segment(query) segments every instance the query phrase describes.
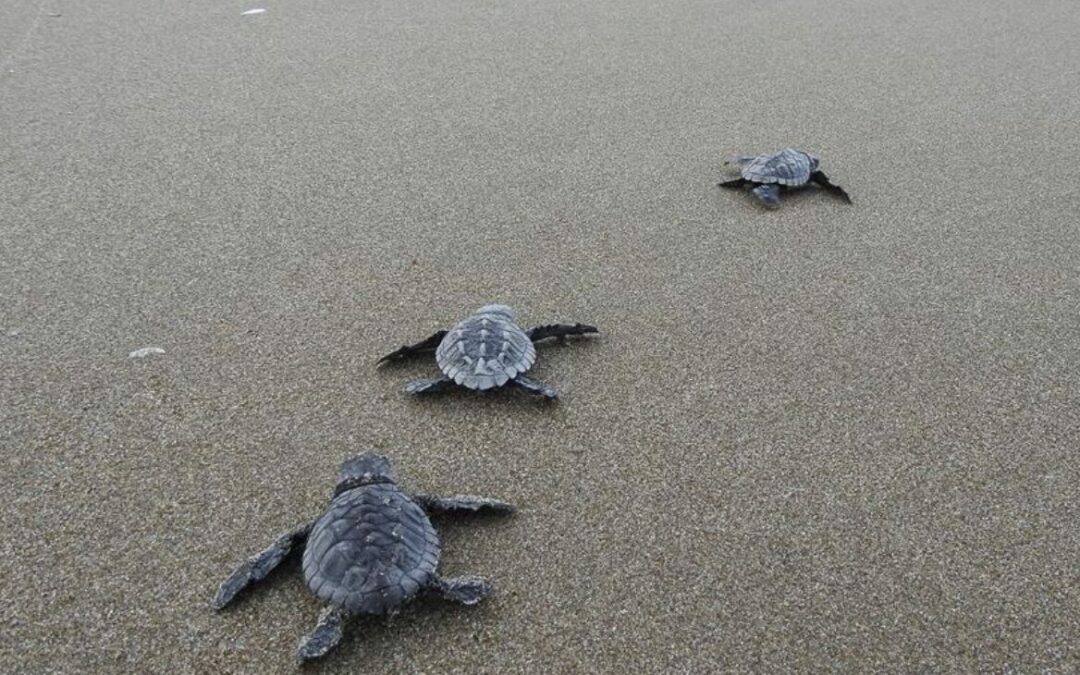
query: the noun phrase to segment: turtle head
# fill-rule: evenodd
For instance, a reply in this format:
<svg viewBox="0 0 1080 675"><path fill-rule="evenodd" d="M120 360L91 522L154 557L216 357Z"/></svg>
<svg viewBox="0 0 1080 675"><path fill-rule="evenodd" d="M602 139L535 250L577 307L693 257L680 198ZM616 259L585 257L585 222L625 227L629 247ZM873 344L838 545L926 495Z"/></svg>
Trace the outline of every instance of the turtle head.
<svg viewBox="0 0 1080 675"><path fill-rule="evenodd" d="M820 161L819 157L813 154L809 153L805 153L809 160L810 166L810 171L814 172L818 170L820 165Z"/></svg>
<svg viewBox="0 0 1080 675"><path fill-rule="evenodd" d="M508 320L513 321L515 317L515 312L511 307L499 304L492 304L484 306L477 310L477 314L491 314L506 318Z"/></svg>
<svg viewBox="0 0 1080 675"><path fill-rule="evenodd" d="M365 453L347 460L342 464L339 474L335 495L354 488L376 483L395 483L395 477L389 460L384 456Z"/></svg>

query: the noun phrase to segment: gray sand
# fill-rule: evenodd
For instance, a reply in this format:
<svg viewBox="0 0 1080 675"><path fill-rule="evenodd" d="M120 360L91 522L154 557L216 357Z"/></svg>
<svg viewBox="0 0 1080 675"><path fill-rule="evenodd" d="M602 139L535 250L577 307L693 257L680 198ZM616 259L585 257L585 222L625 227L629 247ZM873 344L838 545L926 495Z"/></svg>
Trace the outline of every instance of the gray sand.
<svg viewBox="0 0 1080 675"><path fill-rule="evenodd" d="M390 623L363 621L317 672L1005 671L1066 673L1080 668L1080 239L1077 235L1080 141L1080 16L1075 1L728 2L713 0L494 1L44 2L0 5L0 461L5 479L0 489L0 669L9 672L291 672L293 647L319 612L297 575L283 574L222 615L209 611L213 590L236 562L326 503L340 459L363 449L390 453L407 488L503 496L522 507L518 518L446 525L444 571L488 575L499 593L476 609L423 601ZM491 300L516 304L524 324L566 320L599 324L602 340L542 350L535 375L563 389L564 401L551 408L516 395L407 400L405 381L436 372L428 361L375 371L374 358ZM796 196L772 214L716 186L725 157L790 144L821 153L827 173L855 197L853 208L818 192ZM129 360L143 346L167 352Z"/></svg>

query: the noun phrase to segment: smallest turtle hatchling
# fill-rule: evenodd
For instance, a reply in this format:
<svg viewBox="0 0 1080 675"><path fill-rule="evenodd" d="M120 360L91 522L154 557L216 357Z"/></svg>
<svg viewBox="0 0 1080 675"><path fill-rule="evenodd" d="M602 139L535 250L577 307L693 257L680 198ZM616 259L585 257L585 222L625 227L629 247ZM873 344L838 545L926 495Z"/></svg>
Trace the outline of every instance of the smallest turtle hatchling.
<svg viewBox="0 0 1080 675"><path fill-rule="evenodd" d="M277 537L269 547L240 564L221 585L212 603L218 611L230 603L244 588L264 578L290 556L302 549L303 576L311 592L327 604L314 630L300 641L296 655L300 664L323 656L341 640L345 621L352 615L392 615L422 591L465 605L475 605L493 592L492 586L479 576L442 577L436 572L442 548L428 514L481 512L513 513L513 506L497 500L473 496L437 497L406 493L397 486L389 460L379 455L362 454L343 463L332 500L323 515Z"/></svg>
<svg viewBox="0 0 1080 675"><path fill-rule="evenodd" d="M419 343L404 346L378 360L379 364L434 351L437 363L443 375L440 379L415 381L407 384L406 392L419 395L445 391L458 385L478 392L508 385L550 400L559 396L555 388L532 380L523 374L533 366L536 359L535 343L546 339L599 333L595 326L580 324L550 324L523 330L515 322L515 311L506 305L493 304L482 307L449 330L441 330Z"/></svg>
<svg viewBox="0 0 1080 675"><path fill-rule="evenodd" d="M842 188L831 183L825 174L819 169L820 161L817 156L792 148L787 148L775 153L756 156L742 156L735 159L734 163L740 167L741 178L719 183L720 187L735 189L750 186L752 192L762 204L769 208L775 208L780 205L779 198L781 190L800 188L810 183L814 183L850 204L852 199Z"/></svg>

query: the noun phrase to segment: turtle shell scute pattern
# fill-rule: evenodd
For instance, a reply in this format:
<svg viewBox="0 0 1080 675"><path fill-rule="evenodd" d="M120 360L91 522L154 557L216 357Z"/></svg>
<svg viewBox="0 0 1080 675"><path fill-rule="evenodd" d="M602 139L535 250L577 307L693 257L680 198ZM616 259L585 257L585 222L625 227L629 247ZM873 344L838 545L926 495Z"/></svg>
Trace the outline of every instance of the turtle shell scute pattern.
<svg viewBox="0 0 1080 675"><path fill-rule="evenodd" d="M443 339L436 351L436 360L443 373L457 384L476 390L485 390L500 386L532 367L536 359L535 347L529 337L513 322L499 316L490 314L477 314L456 325Z"/></svg>
<svg viewBox="0 0 1080 675"><path fill-rule="evenodd" d="M771 155L762 155L754 158L744 165L741 170L742 177L747 180L758 183L775 183L787 186L800 186L807 183L814 168L814 158L808 154L794 149L789 148Z"/></svg>
<svg viewBox="0 0 1080 675"><path fill-rule="evenodd" d="M382 615L393 612L431 582L440 557L440 544L437 534L424 510L393 484L373 484L349 490L335 497L326 512L313 526L303 557L303 573L310 590L323 601L345 608L349 613Z"/></svg>

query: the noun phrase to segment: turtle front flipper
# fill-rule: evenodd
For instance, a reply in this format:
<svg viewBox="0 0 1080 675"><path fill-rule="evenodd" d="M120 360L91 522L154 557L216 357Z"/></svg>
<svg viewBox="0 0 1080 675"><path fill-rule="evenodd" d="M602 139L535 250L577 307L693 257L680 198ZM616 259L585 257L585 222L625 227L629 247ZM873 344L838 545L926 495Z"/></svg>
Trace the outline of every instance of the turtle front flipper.
<svg viewBox="0 0 1080 675"><path fill-rule="evenodd" d="M213 608L220 610L230 603L240 591L253 583L261 580L277 567L296 549L304 543L315 521L315 519L277 537L273 543L258 554L248 559L238 566L220 586L213 601Z"/></svg>
<svg viewBox="0 0 1080 675"><path fill-rule="evenodd" d="M779 198L780 190L780 186L774 183L761 184L753 188L751 191L763 205L769 208L777 208L780 204Z"/></svg>
<svg viewBox="0 0 1080 675"><path fill-rule="evenodd" d="M349 615L343 608L336 606L328 606L321 613L316 627L311 633L301 639L297 647L296 656L298 663L302 664L321 657L327 653L339 643L343 635L343 626Z"/></svg>
<svg viewBox="0 0 1080 675"><path fill-rule="evenodd" d="M390 361L402 360L414 355L435 350L446 335L448 331L441 330L426 339L413 345L405 345L398 349L380 358L375 364L378 365Z"/></svg>
<svg viewBox="0 0 1080 675"><path fill-rule="evenodd" d="M730 165L743 166L755 160L758 157L754 155L741 155L733 158L724 164Z"/></svg>
<svg viewBox="0 0 1080 675"><path fill-rule="evenodd" d="M481 577L472 575L446 578L435 576L432 582L431 588L435 593L448 600L469 606L475 605L493 593L494 589L490 583Z"/></svg>
<svg viewBox="0 0 1080 675"><path fill-rule="evenodd" d="M579 323L573 324L551 324L535 327L526 331L526 334L534 343L549 338L563 338L567 336L576 335L598 334L599 330L596 327Z"/></svg>
<svg viewBox="0 0 1080 675"><path fill-rule="evenodd" d="M735 179L718 183L718 187L730 189L739 189L751 183L742 177Z"/></svg>
<svg viewBox="0 0 1080 675"><path fill-rule="evenodd" d="M810 175L810 180L829 192L834 195L841 198L849 204L853 203L850 197L841 187L831 183L826 175L821 171L815 171Z"/></svg>
<svg viewBox="0 0 1080 675"><path fill-rule="evenodd" d="M487 512L503 514L512 514L516 510L511 504L491 498L471 495L457 495L449 497L438 497L422 494L411 496L420 506L430 513L481 512Z"/></svg>
<svg viewBox="0 0 1080 675"><path fill-rule="evenodd" d="M456 386L455 382L451 379L447 377L443 377L435 380L424 379L411 382L407 384L406 389L407 393L415 395L439 393L447 391Z"/></svg>
<svg viewBox="0 0 1080 675"><path fill-rule="evenodd" d="M522 375L519 375L508 383L513 385L532 395L541 396L549 400L556 400L559 395L558 391L552 387L533 380Z"/></svg>

